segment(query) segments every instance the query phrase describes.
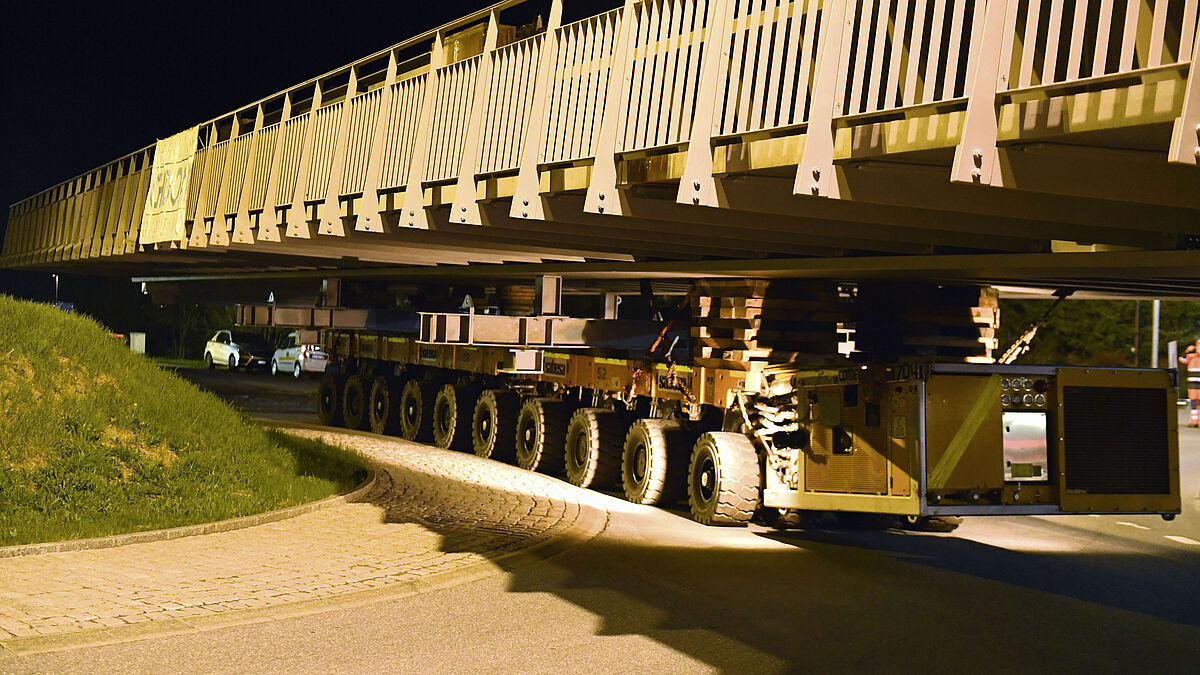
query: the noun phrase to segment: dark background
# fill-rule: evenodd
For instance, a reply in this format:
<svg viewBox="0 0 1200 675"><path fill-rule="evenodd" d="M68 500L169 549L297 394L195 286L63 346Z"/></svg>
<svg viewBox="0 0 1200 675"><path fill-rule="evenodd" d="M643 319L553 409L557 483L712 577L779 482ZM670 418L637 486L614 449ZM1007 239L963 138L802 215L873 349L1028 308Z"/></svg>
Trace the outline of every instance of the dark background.
<svg viewBox="0 0 1200 675"><path fill-rule="evenodd" d="M3 87L0 198L3 210L0 238L6 226L8 206L54 185L187 128L341 66L488 5L488 0L441 0L437 2L407 1L316 3L294 2L213 2L201 4L150 2L39 2L6 4L0 28L0 61L3 65ZM0 272L0 292L43 300L53 299L54 285L49 273ZM59 295L84 294L95 281L63 276Z"/></svg>

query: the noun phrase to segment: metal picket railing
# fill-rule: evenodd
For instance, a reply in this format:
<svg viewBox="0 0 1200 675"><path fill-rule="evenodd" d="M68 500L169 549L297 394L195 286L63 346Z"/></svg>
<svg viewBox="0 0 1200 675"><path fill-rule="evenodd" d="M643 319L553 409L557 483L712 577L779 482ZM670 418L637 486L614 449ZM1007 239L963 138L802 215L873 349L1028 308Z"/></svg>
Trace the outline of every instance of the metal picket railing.
<svg viewBox="0 0 1200 675"><path fill-rule="evenodd" d="M382 231L370 218L387 207L381 199L391 193L403 196L406 212L425 207L421 190L457 182L456 205L475 200L474 181L520 174L513 216L538 217L529 200L537 195L539 175L558 168L594 164L591 180L615 184L613 163L651 153L689 153L678 201L719 206L713 197L700 195L700 183L710 179L713 149L768 137L805 136L802 153L793 160L797 193L839 196L831 178L840 130L955 111L964 115L961 134L939 142L959 146L951 180L1000 185L987 168L997 140L997 110L1006 105L1166 81L1175 82L1178 126L1168 155L1173 163L1196 164L1197 137L1187 132L1200 115L1194 68L1200 0L627 0L611 10L560 26L556 17L545 29L504 44L493 37L483 51L443 64L444 41L459 27L495 21L496 13L523 0L509 0L204 124L193 156L185 215L191 235L179 246L230 244L215 234L238 228L241 243L270 240L271 227L287 225L290 237L315 217L326 223L344 217L338 204L354 204L355 228ZM14 266L135 253L154 151L150 146L12 205L1 263ZM369 85L358 86L360 70L373 63ZM544 0L558 17L561 0Z"/></svg>

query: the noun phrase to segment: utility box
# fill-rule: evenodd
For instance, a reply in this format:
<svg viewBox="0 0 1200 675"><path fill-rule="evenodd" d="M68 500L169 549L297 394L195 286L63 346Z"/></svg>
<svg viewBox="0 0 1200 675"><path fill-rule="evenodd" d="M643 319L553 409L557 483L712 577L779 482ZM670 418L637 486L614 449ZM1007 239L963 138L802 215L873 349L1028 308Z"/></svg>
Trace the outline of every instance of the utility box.
<svg viewBox="0 0 1200 675"><path fill-rule="evenodd" d="M146 352L145 346L146 336L145 332L129 332L129 342L130 350L136 353L145 354Z"/></svg>

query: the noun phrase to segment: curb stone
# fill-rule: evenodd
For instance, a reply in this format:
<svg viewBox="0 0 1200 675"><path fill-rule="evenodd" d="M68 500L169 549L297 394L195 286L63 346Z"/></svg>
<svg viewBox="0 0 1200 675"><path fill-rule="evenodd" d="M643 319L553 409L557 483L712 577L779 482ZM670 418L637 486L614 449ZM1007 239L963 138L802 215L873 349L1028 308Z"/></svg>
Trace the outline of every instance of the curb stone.
<svg viewBox="0 0 1200 675"><path fill-rule="evenodd" d="M118 547L133 544L167 540L246 528L287 519L339 504L357 502L375 487L379 472L369 468L367 478L351 492L317 501L258 514L249 515L221 521L156 530L84 539L0 547L0 558L35 555L60 552Z"/></svg>

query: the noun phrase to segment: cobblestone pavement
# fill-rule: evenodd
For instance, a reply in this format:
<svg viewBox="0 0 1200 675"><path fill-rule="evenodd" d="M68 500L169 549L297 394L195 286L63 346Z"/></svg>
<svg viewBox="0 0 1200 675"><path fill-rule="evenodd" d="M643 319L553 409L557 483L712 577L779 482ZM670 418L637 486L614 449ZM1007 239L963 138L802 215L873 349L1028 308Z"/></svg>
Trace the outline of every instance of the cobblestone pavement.
<svg viewBox="0 0 1200 675"><path fill-rule="evenodd" d="M496 560L546 542L569 543L595 536L605 521L603 498L554 479L462 453L446 451L385 437L308 429L291 429L295 433L349 446L371 458L378 483L362 503L343 503L285 520L233 531L103 549L0 558L0 653L20 654L261 621L319 611L329 607L418 592L500 572Z"/></svg>

